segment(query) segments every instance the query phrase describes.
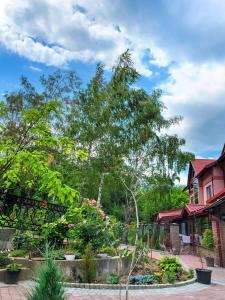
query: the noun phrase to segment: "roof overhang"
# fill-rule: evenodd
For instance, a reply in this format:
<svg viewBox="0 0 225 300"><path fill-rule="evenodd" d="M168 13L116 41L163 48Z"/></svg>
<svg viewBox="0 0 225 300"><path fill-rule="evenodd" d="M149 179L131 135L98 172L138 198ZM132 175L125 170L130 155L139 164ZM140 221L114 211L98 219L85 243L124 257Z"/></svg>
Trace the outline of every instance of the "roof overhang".
<svg viewBox="0 0 225 300"><path fill-rule="evenodd" d="M206 211L210 212L213 211L214 208L218 208L217 207L225 202L225 196L222 197L216 201L211 204L209 204L205 210Z"/></svg>

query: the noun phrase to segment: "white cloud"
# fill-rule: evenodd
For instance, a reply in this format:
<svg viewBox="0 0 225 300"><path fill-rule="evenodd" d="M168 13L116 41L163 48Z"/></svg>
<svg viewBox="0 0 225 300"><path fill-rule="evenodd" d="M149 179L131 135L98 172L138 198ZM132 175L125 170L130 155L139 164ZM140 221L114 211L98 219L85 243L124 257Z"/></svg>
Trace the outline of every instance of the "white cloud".
<svg viewBox="0 0 225 300"><path fill-rule="evenodd" d="M224 113L225 111L225 65L221 65L217 63L206 63L197 65L192 63L184 63L170 68L170 78L160 87L167 92L162 99L168 108L166 112L167 117L175 114L182 115L184 118L180 126L174 126L171 130L172 133L179 133L180 136L184 136L187 141L187 149L191 150L199 154L207 151L220 150L225 140L223 130L225 123Z"/></svg>
<svg viewBox="0 0 225 300"><path fill-rule="evenodd" d="M66 1L58 0L54 1L40 0L27 1L17 0L16 5L14 0L3 0L0 4L0 42L8 49L33 61L40 62L50 65L66 67L70 61L79 60L86 62L90 62L103 61L106 65L110 69L118 56L128 48L131 48L134 55L136 67L143 75L148 76L152 74L148 65L142 64L143 51L143 47L133 41L125 29L118 31L114 23L109 20L98 19L94 14L96 7L93 3L88 8L89 13L84 13L81 11L72 9L75 5L80 3L82 6L82 1ZM106 8L106 5L100 5L101 1L97 1L100 12Z"/></svg>
<svg viewBox="0 0 225 300"><path fill-rule="evenodd" d="M36 72L41 72L42 70L43 69L30 65L29 68L30 69Z"/></svg>

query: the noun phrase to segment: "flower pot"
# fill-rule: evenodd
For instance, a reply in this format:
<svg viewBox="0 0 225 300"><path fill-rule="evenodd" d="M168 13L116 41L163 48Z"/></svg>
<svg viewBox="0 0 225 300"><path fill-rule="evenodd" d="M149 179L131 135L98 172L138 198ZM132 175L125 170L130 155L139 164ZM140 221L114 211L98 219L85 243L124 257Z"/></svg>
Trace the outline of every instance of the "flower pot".
<svg viewBox="0 0 225 300"><path fill-rule="evenodd" d="M19 275L21 270L16 271L12 271L6 270L5 275L5 283L8 284L16 284L18 281Z"/></svg>
<svg viewBox="0 0 225 300"><path fill-rule="evenodd" d="M66 260L69 261L73 261L75 259L75 255L73 254L66 254L64 255Z"/></svg>
<svg viewBox="0 0 225 300"><path fill-rule="evenodd" d="M214 258L212 257L205 257L206 263L207 266L210 267L214 267Z"/></svg>
<svg viewBox="0 0 225 300"><path fill-rule="evenodd" d="M196 269L197 281L198 282L204 284L211 284L211 276L212 270L204 269Z"/></svg>

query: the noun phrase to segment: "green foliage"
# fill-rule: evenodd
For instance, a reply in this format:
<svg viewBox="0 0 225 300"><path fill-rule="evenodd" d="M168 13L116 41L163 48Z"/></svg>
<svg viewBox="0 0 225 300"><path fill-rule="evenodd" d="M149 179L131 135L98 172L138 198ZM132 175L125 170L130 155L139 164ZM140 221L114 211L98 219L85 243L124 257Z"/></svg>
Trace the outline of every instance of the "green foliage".
<svg viewBox="0 0 225 300"><path fill-rule="evenodd" d="M77 240L81 242L80 250L84 250L84 249L88 243L92 244L94 250L104 246L106 239L107 232L104 231L105 227L97 222L92 220L90 221L89 219L89 221L78 224L72 228L71 227L69 238Z"/></svg>
<svg viewBox="0 0 225 300"><path fill-rule="evenodd" d="M112 70L111 77L106 76L102 64L97 65L95 74L88 84L83 85L74 71L57 71L47 76L41 76L38 90L31 84L27 78L22 77L21 86L18 91L6 93L0 104L0 183L2 188L18 195L25 196L36 199L69 205L71 210L66 217L69 224L76 224L92 218L90 215L85 217L79 193L96 199L101 194L101 202L106 213L115 215L121 220L130 225L134 218L134 211L131 197L121 182L122 177L128 186L132 185L136 187L135 193L141 213L140 219L150 223L158 210L169 209L177 205L182 205L185 200L185 195L173 188L173 183L192 155L186 152L181 151L185 141L177 136L162 135L172 125L180 121L179 117L167 119L163 115L164 106L160 99L162 93L159 89L149 93L143 89L133 88L137 85L140 75L134 67L130 52L126 51L117 60ZM123 237L127 243L126 234L120 234L120 229L107 228L109 239L106 243L113 239L114 245L118 245ZM134 161L139 163L141 158L142 166L137 174ZM100 218L93 212L94 218L100 222ZM138 178L136 184L132 178ZM41 221L45 219L43 214Z"/></svg>
<svg viewBox="0 0 225 300"><path fill-rule="evenodd" d="M152 284L154 280L154 276L151 274L147 275L141 275L131 276L129 280L130 285L131 284L138 285L145 285Z"/></svg>
<svg viewBox="0 0 225 300"><path fill-rule="evenodd" d="M203 233L203 237L201 243L203 247L209 250L213 250L214 248L214 242L213 233L211 229L206 229Z"/></svg>
<svg viewBox="0 0 225 300"><path fill-rule="evenodd" d="M66 235L69 229L68 226L67 222L64 216L52 223L46 223L42 228L42 234L45 239L53 245L57 245L58 246L62 245L63 241L66 237Z"/></svg>
<svg viewBox="0 0 225 300"><path fill-rule="evenodd" d="M182 271L183 269L181 265L181 264L177 258L174 258L164 257L159 260L159 265L161 269L165 272L172 272L177 273Z"/></svg>
<svg viewBox="0 0 225 300"><path fill-rule="evenodd" d="M158 226L154 226L153 228L152 235L152 248L158 250L160 249L159 240L159 228Z"/></svg>
<svg viewBox="0 0 225 300"><path fill-rule="evenodd" d="M28 297L28 300L41 300L45 299L54 300L65 300L65 293L63 285L63 274L62 274L60 269L57 265L52 255L52 252L48 245L46 245L45 256L45 261L44 265L41 266L37 273L38 282Z"/></svg>
<svg viewBox="0 0 225 300"><path fill-rule="evenodd" d="M96 277L96 269L95 265L94 254L92 248L92 246L89 242L85 250L84 254L82 258L82 278L83 282L90 283L94 282Z"/></svg>
<svg viewBox="0 0 225 300"><path fill-rule="evenodd" d="M28 255L28 254L27 250L21 249L14 249L16 250L12 250L10 253L10 256L13 257L24 257Z"/></svg>
<svg viewBox="0 0 225 300"><path fill-rule="evenodd" d="M100 248L98 251L98 253L106 253L110 256L116 256L117 254L117 252L115 248L109 247L102 247L104 248Z"/></svg>
<svg viewBox="0 0 225 300"><path fill-rule="evenodd" d="M106 282L108 284L119 284L120 280L120 277L118 275L112 274L108 276Z"/></svg>
<svg viewBox="0 0 225 300"><path fill-rule="evenodd" d="M176 280L177 279L176 274L174 271L167 271L165 272L167 279L168 283L173 284L174 284L174 283Z"/></svg>
<svg viewBox="0 0 225 300"><path fill-rule="evenodd" d="M13 248L16 249L22 249L28 251L34 249L43 249L43 237L39 235L34 235L34 233L30 231L24 231L16 230L16 231L13 237Z"/></svg>
<svg viewBox="0 0 225 300"><path fill-rule="evenodd" d="M64 260L65 258L64 254L64 250L62 249L53 249L55 250L51 250L51 252L53 259L58 260Z"/></svg>
<svg viewBox="0 0 225 300"><path fill-rule="evenodd" d="M162 283L163 279L163 277L164 273L162 272L153 272L154 280L155 281L158 283Z"/></svg>
<svg viewBox="0 0 225 300"><path fill-rule="evenodd" d="M10 264L11 260L8 256L8 253L2 252L0 252L0 268L4 268L8 265Z"/></svg>
<svg viewBox="0 0 225 300"><path fill-rule="evenodd" d="M193 269L189 269L188 272L188 279L192 279L194 276L194 270Z"/></svg>
<svg viewBox="0 0 225 300"><path fill-rule="evenodd" d="M21 270L22 266L22 264L12 263L7 266L7 270L11 272L16 272L20 270Z"/></svg>
<svg viewBox="0 0 225 300"><path fill-rule="evenodd" d="M148 223L153 221L156 215L159 211L168 210L173 208L177 208L182 207L188 202L188 194L183 191L183 186L174 186L173 182L174 181L167 177L156 176L148 179L147 189L141 189L139 192L139 201L140 215L143 220Z"/></svg>

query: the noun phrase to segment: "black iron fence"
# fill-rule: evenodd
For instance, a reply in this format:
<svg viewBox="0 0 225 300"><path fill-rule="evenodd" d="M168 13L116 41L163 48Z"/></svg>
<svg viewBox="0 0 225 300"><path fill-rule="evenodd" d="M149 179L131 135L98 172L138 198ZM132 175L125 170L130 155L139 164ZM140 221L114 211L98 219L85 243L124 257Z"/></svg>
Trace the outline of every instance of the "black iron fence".
<svg viewBox="0 0 225 300"><path fill-rule="evenodd" d="M36 200L18 196L12 194L4 193L0 192L0 227L5 227L14 228L22 230L28 230L39 231L41 226L46 223L50 223L53 222L62 216L66 211L67 207L45 201Z"/></svg>

